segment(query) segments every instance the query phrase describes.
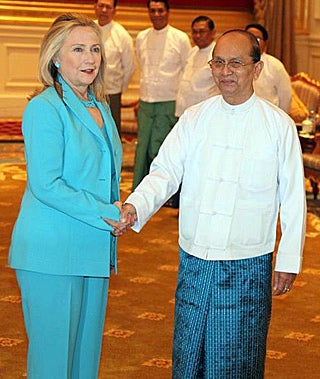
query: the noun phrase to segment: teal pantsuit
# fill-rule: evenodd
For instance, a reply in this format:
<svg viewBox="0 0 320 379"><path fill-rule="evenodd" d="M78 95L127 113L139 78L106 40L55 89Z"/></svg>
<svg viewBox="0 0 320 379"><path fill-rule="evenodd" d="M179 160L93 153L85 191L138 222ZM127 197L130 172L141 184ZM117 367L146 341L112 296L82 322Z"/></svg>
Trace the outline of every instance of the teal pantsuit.
<svg viewBox="0 0 320 379"><path fill-rule="evenodd" d="M26 329L29 340L28 357L28 379L85 379L98 377L101 347L109 280L108 278L100 278L69 276L57 276L16 269L16 273L22 296L22 303Z"/></svg>
<svg viewBox="0 0 320 379"><path fill-rule="evenodd" d="M175 114L175 101L157 102L151 103L145 102L140 100L138 111L138 127L137 144L135 158L133 184L133 191L149 172L150 164L157 154L162 143L177 121Z"/></svg>
<svg viewBox="0 0 320 379"><path fill-rule="evenodd" d="M120 199L119 189L122 153L121 142L108 105L95 101L104 121L104 128L100 129L88 111L64 80L59 75L63 95L61 99L54 87L49 87L29 102L24 113L22 125L24 138L27 169L27 182L18 217L14 227L9 255L9 264L16 272L21 290L24 316L29 343L28 362L28 379L97 379L102 335L111 266L117 271L116 238L110 233L114 230L103 219L119 220L120 210L113 204Z"/></svg>

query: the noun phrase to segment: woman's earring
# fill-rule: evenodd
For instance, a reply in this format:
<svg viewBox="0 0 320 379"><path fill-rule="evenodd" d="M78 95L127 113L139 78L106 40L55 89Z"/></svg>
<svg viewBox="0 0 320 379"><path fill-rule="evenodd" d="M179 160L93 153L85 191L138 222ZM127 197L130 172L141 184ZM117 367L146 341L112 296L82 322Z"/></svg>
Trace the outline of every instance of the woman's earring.
<svg viewBox="0 0 320 379"><path fill-rule="evenodd" d="M60 67L60 63L59 62L55 62L54 64L57 69L61 68Z"/></svg>

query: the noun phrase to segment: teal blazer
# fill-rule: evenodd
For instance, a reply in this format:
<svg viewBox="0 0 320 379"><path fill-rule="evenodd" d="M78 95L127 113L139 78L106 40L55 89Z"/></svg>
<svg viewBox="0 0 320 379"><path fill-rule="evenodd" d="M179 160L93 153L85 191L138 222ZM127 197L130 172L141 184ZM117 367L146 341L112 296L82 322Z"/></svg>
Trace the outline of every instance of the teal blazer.
<svg viewBox="0 0 320 379"><path fill-rule="evenodd" d="M22 127L24 138L27 169L27 182L18 217L13 232L9 255L9 265L14 268L52 274L109 277L111 264L116 267L116 238L111 234L112 228L103 221L103 217L119 221L119 209L112 203L120 198L119 191L122 151L120 139L108 105L96 102L104 121L104 132L100 129L84 106L64 80L59 77L63 90L63 101L58 95L55 89L51 87L32 99L24 111Z"/></svg>

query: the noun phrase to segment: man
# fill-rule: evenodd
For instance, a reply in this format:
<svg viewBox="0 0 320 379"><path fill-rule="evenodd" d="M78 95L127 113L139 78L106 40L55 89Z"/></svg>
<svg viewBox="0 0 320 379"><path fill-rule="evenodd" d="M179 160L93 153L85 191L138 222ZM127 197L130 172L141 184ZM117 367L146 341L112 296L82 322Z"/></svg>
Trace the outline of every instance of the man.
<svg viewBox="0 0 320 379"><path fill-rule="evenodd" d="M214 80L222 93L186 110L164 142L151 166L150 172L126 201L122 210L122 224L112 223L116 234L121 235L128 226L133 225L134 231L139 231L150 218L182 183L179 220L180 263L175 301L175 316L173 350L173 379L195 378L263 378L267 335L271 313L272 261L275 244L278 214L280 213L281 233L275 264L273 295L280 295L290 291L296 276L301 267L304 238L306 206L305 202L304 177L300 146L294 122L285 112L254 94L253 81L257 79L263 67L259 45L255 37L244 30L236 29L224 33L217 41L210 63Z"/></svg>
<svg viewBox="0 0 320 379"><path fill-rule="evenodd" d="M273 56L266 53L267 49L268 33L266 29L260 24L250 24L245 27L245 29L254 35L258 40L261 50L261 59L264 64L264 67L262 72L258 79L254 83L254 89L257 95L262 97L276 105L289 114L291 106L292 91L290 77L281 61Z"/></svg>
<svg viewBox="0 0 320 379"><path fill-rule="evenodd" d="M195 45L190 52L186 63L181 81L180 80L176 104L176 116L180 117L185 109L192 105L196 104L212 96L221 93L212 78L211 70L207 63L211 57L213 48L215 44L214 40L216 34L215 25L212 19L206 16L199 16L193 20L191 26L191 33L193 41Z"/></svg>
<svg viewBox="0 0 320 379"><path fill-rule="evenodd" d="M149 0L147 4L150 19L153 26L138 33L136 41L136 49L137 57L140 67L140 98L138 112L138 130L133 183L133 189L137 186L149 170L150 165L163 141L176 122L175 111L175 104L179 81L184 68L186 59L191 47L187 34L169 25L169 0Z"/></svg>
<svg viewBox="0 0 320 379"><path fill-rule="evenodd" d="M117 0L96 0L94 6L98 24L102 27L105 42L106 62L106 73L105 90L110 100L110 108L118 130L121 134L121 96L126 90L135 68L133 42L131 37L125 28L117 22L113 21L116 11Z"/></svg>

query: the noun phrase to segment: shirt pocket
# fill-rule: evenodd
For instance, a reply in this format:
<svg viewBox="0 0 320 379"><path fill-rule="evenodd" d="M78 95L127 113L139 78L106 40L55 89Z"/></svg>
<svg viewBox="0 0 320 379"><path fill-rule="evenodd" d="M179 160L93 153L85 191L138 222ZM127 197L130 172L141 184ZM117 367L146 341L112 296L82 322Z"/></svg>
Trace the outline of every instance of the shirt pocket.
<svg viewBox="0 0 320 379"><path fill-rule="evenodd" d="M234 213L232 223L231 225L230 238L231 247L236 248L256 248L258 252L260 247L265 245L272 238L274 238L274 224L273 220L275 216L274 205L270 202L266 202L265 204L255 203L253 199L252 201L239 201Z"/></svg>
<svg viewBox="0 0 320 379"><path fill-rule="evenodd" d="M241 171L240 179L240 183L241 187L249 191L257 192L262 191L266 191L274 188L277 181L277 159L276 152L271 150L260 152L255 152L255 154L245 154L243 158L243 163Z"/></svg>
<svg viewBox="0 0 320 379"><path fill-rule="evenodd" d="M171 47L164 49L164 55L160 62L160 66L159 68L162 73L169 73L174 72L178 69L179 70L181 69L181 65L180 61L181 57L179 52L175 48Z"/></svg>
<svg viewBox="0 0 320 379"><path fill-rule="evenodd" d="M121 64L121 53L117 47L111 44L106 48L106 65L107 69L113 69L119 67Z"/></svg>

